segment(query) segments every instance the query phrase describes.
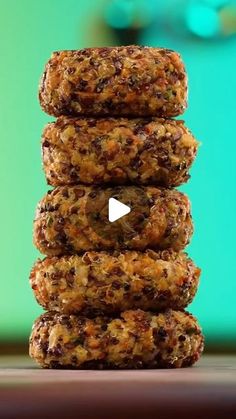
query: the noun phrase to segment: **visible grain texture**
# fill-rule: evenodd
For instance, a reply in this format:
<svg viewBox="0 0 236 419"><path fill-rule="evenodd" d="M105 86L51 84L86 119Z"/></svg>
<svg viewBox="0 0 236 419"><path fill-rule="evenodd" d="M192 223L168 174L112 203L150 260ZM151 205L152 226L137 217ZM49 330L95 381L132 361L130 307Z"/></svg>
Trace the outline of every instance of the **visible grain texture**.
<svg viewBox="0 0 236 419"><path fill-rule="evenodd" d="M138 418L196 418L218 419L236 415L236 356L205 356L194 368L175 370L107 371L43 370L37 368L27 357L0 357L0 418L34 418L38 419L65 418L125 419L133 417Z"/></svg>

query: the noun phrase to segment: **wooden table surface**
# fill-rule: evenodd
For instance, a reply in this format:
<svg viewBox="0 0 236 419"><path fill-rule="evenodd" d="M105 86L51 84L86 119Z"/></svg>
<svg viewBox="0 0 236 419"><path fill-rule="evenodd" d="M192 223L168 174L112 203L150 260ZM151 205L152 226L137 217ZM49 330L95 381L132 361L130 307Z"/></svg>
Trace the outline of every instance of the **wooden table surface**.
<svg viewBox="0 0 236 419"><path fill-rule="evenodd" d="M99 419L154 418L180 418L185 419L236 418L236 356L203 356L200 362L193 368L175 370L107 371L43 370L37 368L28 357L0 357L0 418L48 419L91 418Z"/></svg>

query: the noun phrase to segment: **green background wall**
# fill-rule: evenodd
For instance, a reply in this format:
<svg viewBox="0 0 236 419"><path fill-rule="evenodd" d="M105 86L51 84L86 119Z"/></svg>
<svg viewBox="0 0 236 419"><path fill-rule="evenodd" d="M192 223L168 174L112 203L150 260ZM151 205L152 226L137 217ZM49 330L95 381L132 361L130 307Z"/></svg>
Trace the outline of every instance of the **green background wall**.
<svg viewBox="0 0 236 419"><path fill-rule="evenodd" d="M42 129L46 122L52 119L41 111L37 98L38 81L44 65L53 50L78 48L92 46L93 18L100 9L102 1L56 0L0 0L0 160L1 202L0 209L1 231L0 249L1 271L0 292L1 296L0 313L0 340L24 338L28 336L33 320L41 311L34 300L28 282L28 275L33 262L39 255L32 245L32 221L36 204L47 189L41 166L39 141ZM236 111L236 37L222 41L210 41L146 34L141 41L147 45L166 46L181 52L188 68L190 92L189 108L184 117L188 125L202 143L197 160L192 171L192 180L181 189L187 192L192 201L195 235L189 247L189 253L202 269L201 285L195 301L190 308L198 316L208 340L223 342L236 340L236 311L235 307L236 287L236 225L235 221L236 207L235 187L236 183L236 137L235 133ZM104 35L98 32L97 45L104 43Z"/></svg>

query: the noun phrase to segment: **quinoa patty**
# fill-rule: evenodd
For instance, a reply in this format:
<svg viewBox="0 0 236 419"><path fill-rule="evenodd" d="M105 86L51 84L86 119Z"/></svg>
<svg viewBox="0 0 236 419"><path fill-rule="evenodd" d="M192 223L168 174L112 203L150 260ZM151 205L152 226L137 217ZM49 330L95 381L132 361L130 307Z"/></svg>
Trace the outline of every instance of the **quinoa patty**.
<svg viewBox="0 0 236 419"><path fill-rule="evenodd" d="M123 47L92 48L54 52L46 66L40 85L39 97L42 108L50 115L59 116L63 115L124 116L157 116L170 117L182 114L186 107L187 87L187 79L184 66L178 53L168 49L136 46L125 46Z"/></svg>
<svg viewBox="0 0 236 419"><path fill-rule="evenodd" d="M200 271L185 253L176 253L168 250L157 252L148 250L144 253L134 251L112 252L87 252L82 256L77 255L57 257L49 257L36 262L31 272L30 282L38 303L48 310L71 314L76 314L82 312L86 314L111 314L131 309L139 308L144 310L159 311L169 308L176 309L183 309L192 301L198 286Z"/></svg>
<svg viewBox="0 0 236 419"><path fill-rule="evenodd" d="M37 248L44 254L50 256L79 253L89 250L98 250L121 249L143 250L150 248L157 250L171 248L176 251L182 250L188 243L192 233L193 227L190 212L190 202L184 194L174 189L164 189L153 187L136 187L132 186L108 188L103 189L78 185L79 186L70 186L58 187L51 191L39 202L34 223L34 242ZM111 196L132 208L130 213L111 223L108 219L108 202Z"/></svg>
<svg viewBox="0 0 236 419"><path fill-rule="evenodd" d="M141 118L137 119L117 118L80 118L60 117L56 122L48 124L44 130L42 138L43 163L48 183L53 186L70 185L81 183L94 185L111 184L125 184L129 183L145 185L170 186L177 186L187 181L189 177L188 171L195 158L198 144L192 134L184 125L184 121L156 118Z"/></svg>
<svg viewBox="0 0 236 419"><path fill-rule="evenodd" d="M82 316L70 315L48 312L40 316L35 322L30 339L30 356L43 367L50 368L169 368L189 367L199 359L203 349L203 336L195 318L189 313L170 310L156 315L152 313L139 310L130 310L122 313L118 318L96 317L92 319Z"/></svg>

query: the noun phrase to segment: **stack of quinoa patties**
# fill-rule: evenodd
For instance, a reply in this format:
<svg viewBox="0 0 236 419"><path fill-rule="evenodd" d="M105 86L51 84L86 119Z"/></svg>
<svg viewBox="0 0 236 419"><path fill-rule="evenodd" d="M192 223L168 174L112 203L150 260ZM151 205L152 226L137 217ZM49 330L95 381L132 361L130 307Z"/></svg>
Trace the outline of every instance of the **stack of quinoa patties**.
<svg viewBox="0 0 236 419"><path fill-rule="evenodd" d="M47 65L40 85L40 102L44 110L58 119L45 127L42 137L43 163L48 183L54 187L38 204L34 225L34 244L47 257L36 262L31 272L30 280L36 299L48 311L35 321L30 340L30 355L44 368L172 368L189 366L198 360L203 348L203 337L196 319L183 309L192 301L198 286L200 271L183 250L190 240L193 228L188 197L174 188L188 180L188 171L196 155L198 143L182 121L170 119L182 113L186 107L187 81L184 65L176 52L165 49L134 46L54 52ZM111 197L131 206L131 212L113 223L108 220L108 202Z"/></svg>

